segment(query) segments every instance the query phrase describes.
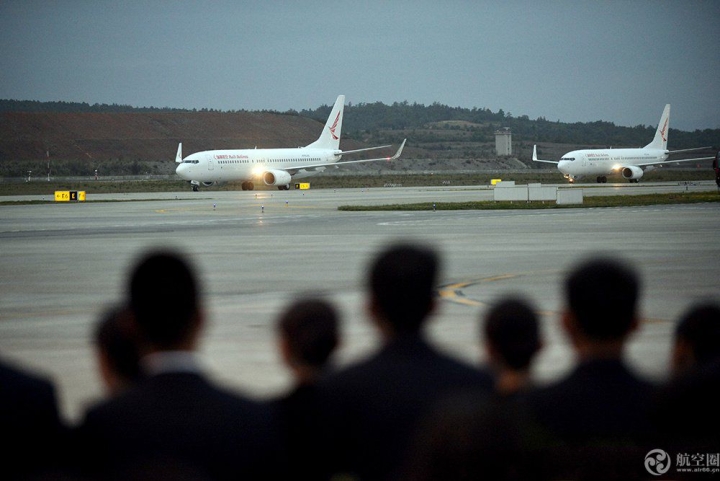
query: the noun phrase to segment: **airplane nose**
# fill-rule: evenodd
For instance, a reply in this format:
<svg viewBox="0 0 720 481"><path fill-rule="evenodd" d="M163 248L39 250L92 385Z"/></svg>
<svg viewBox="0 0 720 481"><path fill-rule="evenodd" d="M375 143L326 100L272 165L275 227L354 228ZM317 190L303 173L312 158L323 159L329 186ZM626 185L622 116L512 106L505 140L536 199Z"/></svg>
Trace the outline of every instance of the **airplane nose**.
<svg viewBox="0 0 720 481"><path fill-rule="evenodd" d="M566 160L562 160L558 162L558 170L564 173L566 173L571 162Z"/></svg>
<svg viewBox="0 0 720 481"><path fill-rule="evenodd" d="M177 166L176 170L176 174L181 177L184 177L184 174L186 170L187 165L185 164L181 164Z"/></svg>

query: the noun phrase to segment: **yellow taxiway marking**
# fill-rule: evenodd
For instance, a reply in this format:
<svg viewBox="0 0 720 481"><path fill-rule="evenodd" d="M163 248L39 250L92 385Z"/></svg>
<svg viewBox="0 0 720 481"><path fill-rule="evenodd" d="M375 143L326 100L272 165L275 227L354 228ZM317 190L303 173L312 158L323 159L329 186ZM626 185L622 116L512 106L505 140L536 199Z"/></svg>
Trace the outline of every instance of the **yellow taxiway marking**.
<svg viewBox="0 0 720 481"><path fill-rule="evenodd" d="M511 274L505 274L496 276L468 281L460 282L440 287L438 290L438 295L443 299L460 304L471 306L481 306L486 305L486 303L465 297L462 291L466 287L478 284L503 280L517 277L517 275Z"/></svg>
<svg viewBox="0 0 720 481"><path fill-rule="evenodd" d="M437 292L442 299L459 304L474 307L486 306L488 303L465 297L462 289L474 285L510 279L521 276L523 274L504 274L500 275L468 281L458 282L440 287ZM665 319L649 318L644 318L639 321L644 324L666 323L671 321ZM555 311L539 311L538 314L545 316L557 316L559 313Z"/></svg>

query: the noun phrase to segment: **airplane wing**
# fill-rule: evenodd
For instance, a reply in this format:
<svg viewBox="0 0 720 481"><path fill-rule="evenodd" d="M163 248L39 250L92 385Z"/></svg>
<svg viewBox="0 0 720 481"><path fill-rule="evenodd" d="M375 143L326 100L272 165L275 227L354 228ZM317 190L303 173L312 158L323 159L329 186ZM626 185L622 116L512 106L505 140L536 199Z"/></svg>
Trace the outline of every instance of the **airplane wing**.
<svg viewBox="0 0 720 481"><path fill-rule="evenodd" d="M652 162L638 163L633 165L641 166L656 165L661 164L665 164L677 162L702 161L707 160L712 160L716 157L705 157L701 158L679 159L672 160L656 161Z"/></svg>
<svg viewBox="0 0 720 481"><path fill-rule="evenodd" d="M341 151L339 155L343 155L353 153L361 152L365 151L374 150L391 147L393 145L383 145L385 146L381 146L366 148L347 151Z"/></svg>
<svg viewBox="0 0 720 481"><path fill-rule="evenodd" d="M399 158L407 140L405 138L397 151L393 156L389 157L374 158L340 162L330 162L297 166L293 166L292 168L282 169L284 170L296 172L297 171L305 169L305 170L312 169L319 167L336 166L353 163L360 163L384 160L394 160ZM344 151L343 154L350 152L357 152L355 151ZM363 149L359 150L369 150L376 149L375 148Z"/></svg>
<svg viewBox="0 0 720 481"><path fill-rule="evenodd" d="M666 151L666 153L670 154L682 152L698 151L705 150L710 150L714 148L712 147L698 147L700 148L681 149L683 150Z"/></svg>
<svg viewBox="0 0 720 481"><path fill-rule="evenodd" d="M537 158L537 152L536 145L534 145L533 150L533 152L532 161L537 162L542 162L547 163L558 164L559 162L560 161L542 160Z"/></svg>

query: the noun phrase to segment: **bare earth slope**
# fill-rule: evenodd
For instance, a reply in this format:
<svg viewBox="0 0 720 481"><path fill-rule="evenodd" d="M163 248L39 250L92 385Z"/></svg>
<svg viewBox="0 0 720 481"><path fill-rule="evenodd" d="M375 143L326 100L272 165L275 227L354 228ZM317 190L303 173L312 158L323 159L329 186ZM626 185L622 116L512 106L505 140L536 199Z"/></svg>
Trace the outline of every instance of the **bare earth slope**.
<svg viewBox="0 0 720 481"><path fill-rule="evenodd" d="M178 113L22 113L11 112L0 114L0 161L45 159L48 155L54 159L120 159L154 161L174 158L178 142L183 142L183 151L187 153L208 149L294 147L308 144L317 138L322 128L322 123L304 117L270 113L230 113L208 112Z"/></svg>

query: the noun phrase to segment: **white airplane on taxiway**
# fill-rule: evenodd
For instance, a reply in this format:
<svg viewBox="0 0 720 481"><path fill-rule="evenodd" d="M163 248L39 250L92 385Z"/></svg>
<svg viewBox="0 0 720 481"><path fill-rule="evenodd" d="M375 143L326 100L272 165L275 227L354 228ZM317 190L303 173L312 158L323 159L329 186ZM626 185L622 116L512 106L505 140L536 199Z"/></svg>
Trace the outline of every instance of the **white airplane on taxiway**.
<svg viewBox="0 0 720 481"><path fill-rule="evenodd" d="M642 148L596 149L587 149L568 152L558 161L537 159L537 145L534 146L532 160L536 162L541 162L557 164L557 168L571 182L587 176L596 175L598 183L607 183L607 176L618 171L627 180L637 183L644 173L644 169L651 166L675 162L699 161L713 159L713 157L668 160L669 154L709 149L710 147L696 148L672 151L667 150L670 110L670 103L664 109L653 140L651 143Z"/></svg>
<svg viewBox="0 0 720 481"><path fill-rule="evenodd" d="M304 147L294 148L221 150L196 152L182 159L182 143L179 144L176 156L176 172L179 177L189 181L196 192L201 184L208 186L229 181L242 181L242 190L254 190L254 183L261 182L269 186L276 186L281 190L288 190L293 180L310 176L323 171L330 166L340 166L346 164L398 159L405 145L405 139L393 156L340 162L341 155L390 147L389 145L346 151L339 150L345 95L339 95L320 136L316 141Z"/></svg>

